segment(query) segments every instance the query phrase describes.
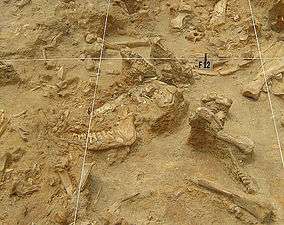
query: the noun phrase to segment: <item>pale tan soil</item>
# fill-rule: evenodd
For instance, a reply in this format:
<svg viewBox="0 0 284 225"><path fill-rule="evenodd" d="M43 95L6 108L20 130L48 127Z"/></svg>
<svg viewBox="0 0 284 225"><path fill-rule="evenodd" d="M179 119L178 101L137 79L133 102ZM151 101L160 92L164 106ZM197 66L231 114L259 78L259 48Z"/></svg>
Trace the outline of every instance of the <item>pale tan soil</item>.
<svg viewBox="0 0 284 225"><path fill-rule="evenodd" d="M78 187L84 149L72 133L87 133L94 87L95 71L86 70L86 63L78 59L85 48L93 44L87 44L84 36L90 32L102 38L108 1L100 0L63 1L57 0L33 0L22 7L17 7L18 0L1 0L0 5L0 59L15 59L2 62L12 64L21 81L0 84L0 110L4 110L6 119L27 109L26 114L12 119L3 135L0 135L0 157L6 153L11 153L12 158L0 174L0 224L7 225L43 225L72 224L75 204L75 195L67 194L58 172L58 164L66 164L64 169L69 174L74 190ZM267 199L275 204L277 217L272 224L284 225L284 173L276 138L267 94L263 92L256 102L241 95L242 85L253 79L260 70L260 59L255 61L227 76L205 76L194 73L195 83L178 84L188 104L188 110L179 117L177 125L165 128L162 133L155 133L145 125L137 125L138 138L132 146L102 151L87 151L86 162L94 162L90 181L81 194L78 220L76 224L129 224L202 225L217 224L231 225L246 224L228 212L219 196L188 183L187 178L200 177L214 181L231 190L243 191L243 186L234 179L224 164L211 154L194 150L187 142L190 132L188 118L200 104L201 96L216 92L234 100L224 129L232 134L247 136L255 142L255 152L252 160L244 164L245 171L256 180L259 187L256 196ZM105 42L109 43L134 40L159 35L165 39L169 48L178 57L185 57L193 67L197 66L197 59L207 53L217 62L219 57L229 57L228 62L220 68L232 68L250 53L259 58L247 0L228 0L226 19L226 23L214 29L208 26L216 0L185 1L192 7L193 15L190 15L189 26L175 33L170 27L170 21L177 15L178 0L164 1L129 1L128 15L119 5L111 4ZM264 58L278 57L278 59L265 60L267 67L284 62L283 39L279 41L280 32L272 31L267 22L268 13L273 1L256 1L252 2L256 20ZM125 74L120 73L121 63L119 51L106 49L102 63L95 108L117 97L121 93L126 92L132 87L122 86L116 94L114 82L125 82ZM284 140L284 128L280 125L284 106L283 98L271 95L281 144ZM106 114L114 120L108 120L95 117L92 124L92 131L97 131L116 122L117 118L111 114ZM184 39L191 26L201 30L205 36L199 41L195 42ZM51 68L47 70L41 49L50 43L57 34L61 34L55 46L46 50L47 57L54 60L47 61ZM58 73L59 67L63 67L68 83L66 88L60 89L55 86L59 82ZM141 47L133 49L145 57L149 57L150 47ZM20 135L19 127L29 132L26 142ZM246 30L247 37L241 41L239 32ZM37 189L27 193L30 187ZM236 14L241 18L234 21ZM124 217L124 222L117 222ZM95 60L96 68L99 62Z"/></svg>

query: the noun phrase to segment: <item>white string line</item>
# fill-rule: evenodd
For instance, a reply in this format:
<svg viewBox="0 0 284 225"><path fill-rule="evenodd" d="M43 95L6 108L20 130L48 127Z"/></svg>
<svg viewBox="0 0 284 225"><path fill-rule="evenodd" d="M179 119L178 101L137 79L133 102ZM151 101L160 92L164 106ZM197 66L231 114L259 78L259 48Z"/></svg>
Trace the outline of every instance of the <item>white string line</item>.
<svg viewBox="0 0 284 225"><path fill-rule="evenodd" d="M200 59L204 57L204 53L200 56L192 57L177 57L173 59L173 58L162 58L156 57L158 58L150 57L140 57L142 58L134 57L129 58L117 57L101 57L103 58L97 57L92 57L83 59L78 57L62 58L50 58L45 59L41 58L27 59L21 58L23 59L0 59L0 61L7 62L23 62L42 61L58 61L63 60L61 61L82 60L80 61L87 60L124 60L122 59L129 60L144 60L142 59L149 60L176 60L174 59L181 60L187 60L185 59L191 60L195 60ZM251 58L233 57L209 57L209 59L214 60L261 60L260 58L256 57ZM263 58L261 59L272 60L283 60L284 56L282 57L271 57Z"/></svg>
<svg viewBox="0 0 284 225"><path fill-rule="evenodd" d="M252 21L254 29L255 36L256 38L257 46L259 54L260 61L263 73L263 77L265 82L266 90L267 90L268 98L272 116L274 127L275 132L279 148L280 154L281 159L283 168L284 168L284 161L281 143L280 140L279 134L275 117L274 109L273 106L270 92L267 80L266 72L264 64L264 59L263 61L262 55L261 48L257 32L254 14L253 12L252 5L250 0L248 0L250 10L251 14Z"/></svg>
<svg viewBox="0 0 284 225"><path fill-rule="evenodd" d="M102 58L103 53L104 49L104 45L106 33L108 19L110 6L111 4L111 0L108 0L108 4L107 8L105 21L103 34L101 48L100 56L99 61L98 68L96 76L96 80L94 92L92 102L92 104L90 116L88 128L85 145L84 155L82 165L80 176L79 186L78 186L76 203L75 208L74 214L74 218L73 225L76 225L77 215L78 217L78 211L80 200L80 195L83 177L85 167L86 157L88 148L90 129L91 131L91 125L94 112L96 96L97 94L98 84L101 70Z"/></svg>

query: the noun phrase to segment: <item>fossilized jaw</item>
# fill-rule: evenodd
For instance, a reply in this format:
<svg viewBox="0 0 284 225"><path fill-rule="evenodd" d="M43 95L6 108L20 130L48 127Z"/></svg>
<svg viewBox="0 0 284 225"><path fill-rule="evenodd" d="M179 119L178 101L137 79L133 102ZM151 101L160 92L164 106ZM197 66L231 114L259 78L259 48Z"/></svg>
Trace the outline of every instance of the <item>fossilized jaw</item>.
<svg viewBox="0 0 284 225"><path fill-rule="evenodd" d="M178 126L185 116L188 108L188 103L184 100L182 92L180 92L178 88L156 80L153 80L142 85L136 86L129 90L127 94L123 94L114 99L107 102L95 111L94 115L94 128L99 132L94 132L92 131L89 137L89 143L90 149L98 150L110 148L114 148L117 146L129 146L134 143L134 139L136 139L136 133L134 129L133 120L127 119L118 120L118 118L124 117L124 112L126 111L128 115L134 115L135 119L135 123L139 130L144 129L151 129L152 132L156 134L165 132ZM84 134L80 135L76 134L74 135L82 141L86 141L86 135ZM111 127L111 129L104 129L104 127ZM115 121L119 122L115 125ZM102 124L101 121L105 121Z"/></svg>
<svg viewBox="0 0 284 225"><path fill-rule="evenodd" d="M136 141L137 135L134 123L134 117L132 116L128 116L120 121L108 130L104 130L90 133L88 139L89 144L88 149L94 151L104 150L112 148L117 148L121 147L130 146ZM82 142L86 141L86 134L82 134L84 135L76 135Z"/></svg>
<svg viewBox="0 0 284 225"><path fill-rule="evenodd" d="M232 171L235 176L244 186L247 193L251 194L255 194L259 189L259 188L256 182L252 177L247 174L243 168L241 168L239 164L237 159L231 150L232 149L228 149L228 150L232 165Z"/></svg>

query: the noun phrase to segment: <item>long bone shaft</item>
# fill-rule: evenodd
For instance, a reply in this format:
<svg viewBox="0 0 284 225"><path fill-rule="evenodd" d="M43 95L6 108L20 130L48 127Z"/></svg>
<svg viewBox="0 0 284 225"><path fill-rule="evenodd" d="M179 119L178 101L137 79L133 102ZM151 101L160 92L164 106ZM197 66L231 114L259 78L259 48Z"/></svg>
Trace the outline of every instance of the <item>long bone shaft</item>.
<svg viewBox="0 0 284 225"><path fill-rule="evenodd" d="M255 197L249 196L242 194L230 191L210 181L203 179L198 178L194 178L189 180L198 186L206 189L210 191L223 196L227 198L240 207L244 209L254 216L261 222L267 222L272 220L274 216L274 208L272 204L268 201L264 201Z"/></svg>
<svg viewBox="0 0 284 225"><path fill-rule="evenodd" d="M242 153L246 154L250 154L252 153L255 146L253 141L246 137L240 136L233 136L227 133L222 130L217 133L216 134L217 139L218 139L232 145L237 147Z"/></svg>

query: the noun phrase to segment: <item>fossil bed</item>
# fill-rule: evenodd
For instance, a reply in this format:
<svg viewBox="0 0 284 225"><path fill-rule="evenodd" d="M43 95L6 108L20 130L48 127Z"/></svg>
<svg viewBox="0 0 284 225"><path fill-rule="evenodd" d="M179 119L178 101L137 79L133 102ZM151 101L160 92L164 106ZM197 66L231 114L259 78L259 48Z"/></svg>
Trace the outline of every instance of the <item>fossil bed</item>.
<svg viewBox="0 0 284 225"><path fill-rule="evenodd" d="M109 9L107 0L0 0L0 221L0 225L70 225L73 221L85 143L92 106L93 94L96 90L93 119L90 128L89 148L87 154L76 224L83 225L130 224L201 225L217 224L232 225L269 223L277 225L284 224L284 173L266 87L263 83L262 69L248 0L155 0L112 0ZM251 0L255 23L268 80L268 87L274 111L275 125L279 133L280 144L284 145L284 83L282 79L284 68L284 1ZM253 141L253 151L242 158L241 154L236 154L236 163L256 186L255 193L248 193L247 184L233 173L234 163L226 153L226 149L238 153L234 144L226 142L213 144L203 136L209 134L196 125L202 141L192 146L191 122L204 96L216 93L222 101L233 101L228 110L215 111L205 104L212 118L220 118L222 130L234 136L241 136ZM190 181L195 177L213 182L228 190L273 203L275 216L272 220L263 220L251 212L237 213L225 204L224 197ZM215 65L211 70L198 69L198 61L203 59L205 52ZM109 10L107 24L105 28L106 11ZM220 134L213 130L213 140ZM96 82L98 68L100 73L97 87ZM247 208L235 202L242 210ZM157 61L150 58L164 58Z"/></svg>

